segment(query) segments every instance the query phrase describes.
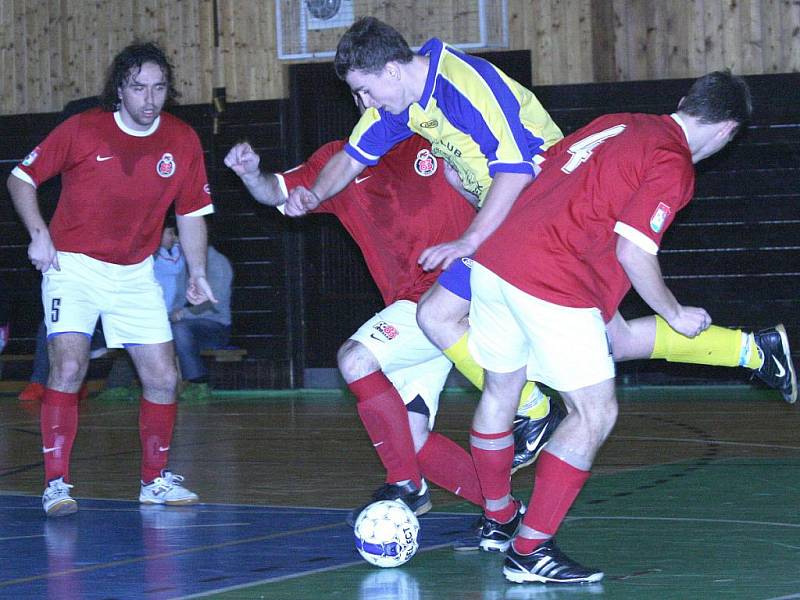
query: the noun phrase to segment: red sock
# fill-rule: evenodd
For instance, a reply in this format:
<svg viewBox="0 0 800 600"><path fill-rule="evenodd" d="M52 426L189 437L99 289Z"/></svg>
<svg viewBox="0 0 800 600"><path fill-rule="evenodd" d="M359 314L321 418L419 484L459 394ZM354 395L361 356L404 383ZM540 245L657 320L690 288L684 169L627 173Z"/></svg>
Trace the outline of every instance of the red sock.
<svg viewBox="0 0 800 600"><path fill-rule="evenodd" d="M40 412L40 428L42 437L45 473L45 485L62 476L65 482L69 482L69 466L72 447L77 433L78 421L78 394L61 392L45 387Z"/></svg>
<svg viewBox="0 0 800 600"><path fill-rule="evenodd" d="M578 469L545 450L543 450L538 458L533 492L528 510L523 519L523 525L553 537L589 476L591 472ZM514 549L521 554L527 554L533 551L544 539L531 539L519 533L514 542Z"/></svg>
<svg viewBox="0 0 800 600"><path fill-rule="evenodd" d="M161 471L166 468L169 454L169 450L177 412L177 403L167 404L157 404L140 397L139 429L142 448L141 482L148 483L161 475Z"/></svg>
<svg viewBox="0 0 800 600"><path fill-rule="evenodd" d="M428 439L417 455L417 460L423 476L429 480L476 505L483 507L483 499L474 464L469 454L460 446L448 438L437 433L430 433Z"/></svg>
<svg viewBox="0 0 800 600"><path fill-rule="evenodd" d="M421 477L416 459L413 441L408 423L408 414L401 397L387 377L382 372L378 371L352 382L348 387L357 399L357 410L367 432L387 472L386 481L390 483L407 480L412 480L417 486L421 486Z"/></svg>
<svg viewBox="0 0 800 600"><path fill-rule="evenodd" d="M471 432L470 449L483 496L487 500L495 500L507 497L511 499L511 489L510 474L514 453L513 432L509 431L497 433L479 433L473 429ZM498 510L485 509L485 513L488 518L500 522L506 522L512 518L516 511L516 504L510 501L506 506Z"/></svg>

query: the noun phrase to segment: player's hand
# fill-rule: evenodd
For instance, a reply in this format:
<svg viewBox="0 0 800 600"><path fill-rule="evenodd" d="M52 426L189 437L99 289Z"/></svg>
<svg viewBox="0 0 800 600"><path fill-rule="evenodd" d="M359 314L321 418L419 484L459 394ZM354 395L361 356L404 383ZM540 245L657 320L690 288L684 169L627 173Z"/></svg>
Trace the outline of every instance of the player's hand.
<svg viewBox="0 0 800 600"><path fill-rule="evenodd" d="M51 266L60 272L60 266L58 262L57 253L52 241L48 232L43 232L34 236L28 248L28 255L29 259L35 268L43 273L47 272Z"/></svg>
<svg viewBox="0 0 800 600"><path fill-rule="evenodd" d="M689 306L681 306L675 317L667 320L668 324L676 331L687 337L691 338L695 337L710 327L712 320L710 316L706 310L702 308Z"/></svg>
<svg viewBox="0 0 800 600"><path fill-rule="evenodd" d="M239 177L242 177L259 173L260 156L254 152L249 143L244 142L234 145L224 159L225 165L232 169Z"/></svg>
<svg viewBox="0 0 800 600"><path fill-rule="evenodd" d="M205 276L190 276L186 292L186 299L193 305L198 305L210 300L213 303L218 303Z"/></svg>
<svg viewBox="0 0 800 600"><path fill-rule="evenodd" d="M298 186L289 191L288 197L284 207L286 216L297 217L304 215L318 207L321 203L319 197L312 191L302 186Z"/></svg>
<svg viewBox="0 0 800 600"><path fill-rule="evenodd" d="M431 271L440 266L444 270L448 268L453 261L463 257L467 257L473 255L477 248L474 244L468 242L461 239L430 247L424 250L421 254L418 260L418 264L426 271Z"/></svg>

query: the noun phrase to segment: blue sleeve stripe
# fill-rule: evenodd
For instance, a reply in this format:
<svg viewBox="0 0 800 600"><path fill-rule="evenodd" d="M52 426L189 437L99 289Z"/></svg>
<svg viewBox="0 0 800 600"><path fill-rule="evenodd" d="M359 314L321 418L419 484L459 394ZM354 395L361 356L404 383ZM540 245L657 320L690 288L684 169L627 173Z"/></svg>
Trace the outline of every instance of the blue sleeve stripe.
<svg viewBox="0 0 800 600"><path fill-rule="evenodd" d="M453 60L443 65L442 74L443 77L451 67L455 74L461 70L460 76L467 73L468 77L458 76L459 81L464 80L468 85L458 90L473 106L476 111L478 106L484 105L486 112L499 109L503 116L502 123L490 123L489 126L501 127L504 131L493 131L494 140L506 138L508 144L512 139L521 160L527 160L540 150L543 140L526 128L522 122L520 101L496 68L485 60L463 54L447 47L447 51ZM506 145L500 152L508 160L512 158ZM451 83L452 90L457 87Z"/></svg>
<svg viewBox="0 0 800 600"><path fill-rule="evenodd" d="M489 164L489 173L491 177L494 177L498 172L527 174L534 175L534 169L531 163L526 162L524 163L510 163L494 162Z"/></svg>
<svg viewBox="0 0 800 600"><path fill-rule="evenodd" d="M377 164L380 157L366 154L361 152L360 149L348 142L345 146L344 149L347 154L355 160L363 164L370 166Z"/></svg>

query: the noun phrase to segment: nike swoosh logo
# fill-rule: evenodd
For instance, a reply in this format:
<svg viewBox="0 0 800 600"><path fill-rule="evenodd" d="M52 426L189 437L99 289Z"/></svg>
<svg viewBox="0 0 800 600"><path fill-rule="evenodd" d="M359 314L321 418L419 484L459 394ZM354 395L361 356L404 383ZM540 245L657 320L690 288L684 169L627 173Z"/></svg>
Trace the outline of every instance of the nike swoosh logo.
<svg viewBox="0 0 800 600"><path fill-rule="evenodd" d="M529 440L526 441L526 445L527 449L531 452L535 451L541 440L545 434L549 427L548 423L542 430L535 440L532 442Z"/></svg>
<svg viewBox="0 0 800 600"><path fill-rule="evenodd" d="M357 184L361 183L366 180L370 178L373 175L368 175L366 176L361 178L357 177L355 179L355 183Z"/></svg>
<svg viewBox="0 0 800 600"><path fill-rule="evenodd" d="M369 336L373 339L382 343L386 343L386 340L379 337L375 334L374 333Z"/></svg>
<svg viewBox="0 0 800 600"><path fill-rule="evenodd" d="M96 158L97 162L103 162L109 160L113 158L113 156L101 157L103 156L97 155Z"/></svg>
<svg viewBox="0 0 800 600"><path fill-rule="evenodd" d="M49 448L43 447L42 449L43 453L48 453L53 452L59 449L58 447Z"/></svg>
<svg viewBox="0 0 800 600"><path fill-rule="evenodd" d="M777 376L781 378L785 376L786 372L785 368L783 366L780 361L779 362L775 356L772 357L772 358L776 365L778 369Z"/></svg>
<svg viewBox="0 0 800 600"><path fill-rule="evenodd" d="M170 449L169 445L168 447L160 447L159 445L159 451L161 452L165 452L169 450Z"/></svg>

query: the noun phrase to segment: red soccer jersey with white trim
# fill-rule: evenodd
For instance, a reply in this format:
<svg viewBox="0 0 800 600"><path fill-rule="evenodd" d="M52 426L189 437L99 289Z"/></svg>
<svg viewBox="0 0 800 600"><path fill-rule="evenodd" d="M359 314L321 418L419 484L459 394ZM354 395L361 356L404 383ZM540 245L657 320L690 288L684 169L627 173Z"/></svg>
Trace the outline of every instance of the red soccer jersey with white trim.
<svg viewBox="0 0 800 600"><path fill-rule="evenodd" d="M336 215L362 251L368 268L387 305L402 299L416 301L436 280L440 271L425 272L417 264L418 257L426 247L458 239L476 214L471 205L448 184L444 177L443 160L432 155L429 143L417 136L413 136L388 151L375 166L366 168L343 190L320 205L316 212L327 212ZM344 147L345 141L336 141L325 145L316 151L305 164L281 174L288 190L300 185L311 188L320 171L331 157Z"/></svg>
<svg viewBox="0 0 800 600"><path fill-rule="evenodd" d="M133 135L120 128L113 112L92 109L70 118L53 130L46 138L15 170L23 179L27 176L36 187L57 174L62 174L62 190L49 230L56 249L60 251L83 253L96 259L115 264L136 264L152 254L159 245L166 212L174 201L177 215L202 214L213 212L201 145L198 136L190 126L174 116L162 112L156 129L145 136Z"/></svg>
<svg viewBox="0 0 800 600"><path fill-rule="evenodd" d="M475 257L477 261L514 286L538 298L563 306L601 309L606 320L612 317L631 285L616 256L617 235L622 235L649 253L656 254L663 235L678 211L688 203L693 195L695 177L691 154L681 126L673 117L626 113L602 116L548 149L542 173L519 197L505 221L481 247Z"/></svg>

